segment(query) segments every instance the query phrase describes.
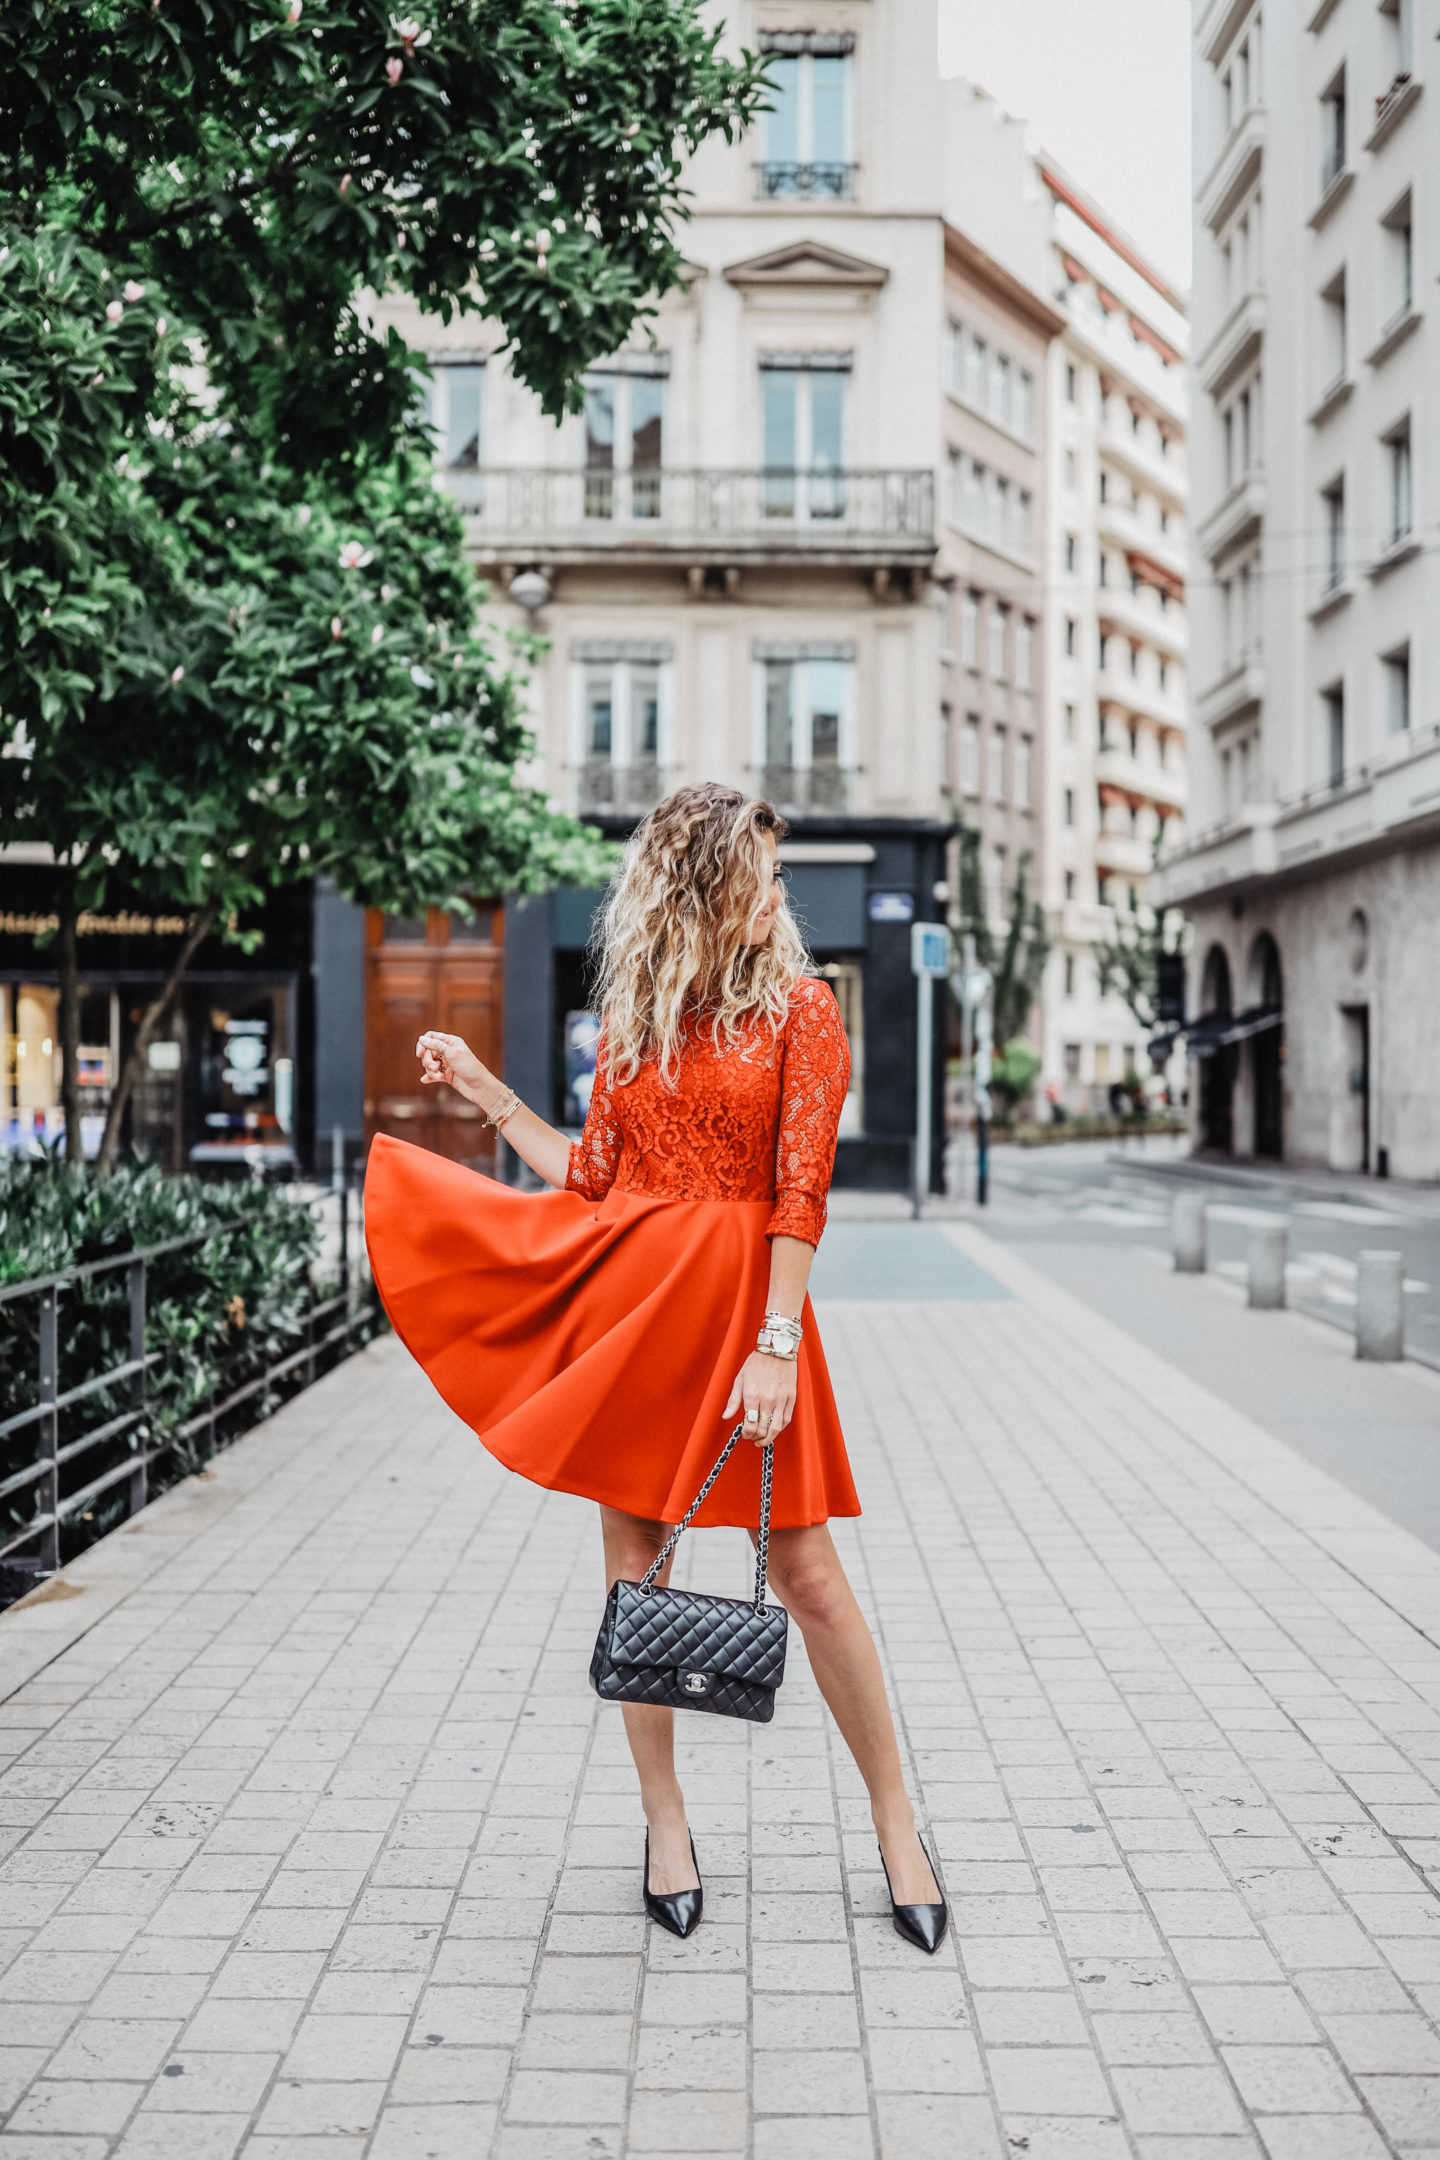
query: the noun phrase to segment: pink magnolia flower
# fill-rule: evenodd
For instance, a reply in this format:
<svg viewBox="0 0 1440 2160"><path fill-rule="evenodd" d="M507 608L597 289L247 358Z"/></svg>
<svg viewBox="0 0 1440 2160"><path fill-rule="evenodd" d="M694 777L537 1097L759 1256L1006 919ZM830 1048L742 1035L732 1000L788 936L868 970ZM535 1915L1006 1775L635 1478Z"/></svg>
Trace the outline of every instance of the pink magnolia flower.
<svg viewBox="0 0 1440 2160"><path fill-rule="evenodd" d="M166 319L162 316L157 318L155 328L157 338L162 338L166 335L167 325Z"/></svg>
<svg viewBox="0 0 1440 2160"><path fill-rule="evenodd" d="M381 600L388 603L394 596L393 589L389 584L382 584L381 591Z"/></svg>
<svg viewBox="0 0 1440 2160"><path fill-rule="evenodd" d="M132 303L139 302L144 296L144 286L132 279L127 281L122 289L124 302Z"/></svg>
<svg viewBox="0 0 1440 2160"><path fill-rule="evenodd" d="M331 619L330 627L332 639L339 639L342 633L342 623L340 617L336 616Z"/></svg>
<svg viewBox="0 0 1440 2160"><path fill-rule="evenodd" d="M287 16L288 22L292 24L298 21L302 13L303 0L290 0Z"/></svg>
<svg viewBox="0 0 1440 2160"><path fill-rule="evenodd" d="M347 193L350 182L350 174L346 173L341 179L339 186L339 192L342 197Z"/></svg>
<svg viewBox="0 0 1440 2160"><path fill-rule="evenodd" d="M353 541L342 547L339 556L340 567L347 570L357 570L367 567L373 559L373 553L365 548L358 541Z"/></svg>
<svg viewBox="0 0 1440 2160"><path fill-rule="evenodd" d="M183 680L185 671L183 666L177 665L172 671L169 679L172 686L177 685Z"/></svg>
<svg viewBox="0 0 1440 2160"><path fill-rule="evenodd" d="M107 320L112 324L118 324L123 318L125 312L123 304L120 300L113 300L107 305L105 312Z"/></svg>
<svg viewBox="0 0 1440 2160"><path fill-rule="evenodd" d="M385 71L391 84L397 85L403 73L404 62L397 56L393 56L387 60Z"/></svg>
<svg viewBox="0 0 1440 2160"><path fill-rule="evenodd" d="M431 43L432 35L431 31L422 31L419 23L412 18L392 18L392 29L401 40L408 58L416 47L423 47Z"/></svg>
<svg viewBox="0 0 1440 2160"><path fill-rule="evenodd" d="M378 645L382 640L385 634L384 625L377 623L373 628L371 634L371 645Z"/></svg>

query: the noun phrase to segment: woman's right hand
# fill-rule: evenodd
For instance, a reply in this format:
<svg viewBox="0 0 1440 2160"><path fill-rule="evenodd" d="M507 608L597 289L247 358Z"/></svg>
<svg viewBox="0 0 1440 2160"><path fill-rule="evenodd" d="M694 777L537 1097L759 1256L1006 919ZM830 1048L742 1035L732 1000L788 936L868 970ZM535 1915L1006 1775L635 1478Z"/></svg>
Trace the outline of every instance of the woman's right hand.
<svg viewBox="0 0 1440 2160"><path fill-rule="evenodd" d="M494 1077L459 1036L428 1030L417 1039L416 1052L422 1064L421 1086L447 1084L466 1099L479 1103L479 1092L489 1083L492 1092L500 1092Z"/></svg>

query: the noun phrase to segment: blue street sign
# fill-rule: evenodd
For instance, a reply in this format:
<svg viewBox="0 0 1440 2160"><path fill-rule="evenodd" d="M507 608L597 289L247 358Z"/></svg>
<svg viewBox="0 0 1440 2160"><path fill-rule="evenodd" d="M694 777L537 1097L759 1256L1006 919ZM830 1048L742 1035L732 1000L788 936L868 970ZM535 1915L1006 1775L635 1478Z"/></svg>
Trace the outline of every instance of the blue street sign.
<svg viewBox="0 0 1440 2160"><path fill-rule="evenodd" d="M922 977L942 978L949 974L951 961L949 931L944 925L929 923L912 924L911 937L911 962L913 974Z"/></svg>

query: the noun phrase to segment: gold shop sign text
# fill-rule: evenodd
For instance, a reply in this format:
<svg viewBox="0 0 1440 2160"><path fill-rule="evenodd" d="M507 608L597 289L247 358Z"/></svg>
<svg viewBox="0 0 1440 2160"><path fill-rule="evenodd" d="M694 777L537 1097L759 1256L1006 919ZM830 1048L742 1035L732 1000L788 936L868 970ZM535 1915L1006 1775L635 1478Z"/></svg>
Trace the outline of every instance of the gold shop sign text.
<svg viewBox="0 0 1440 2160"><path fill-rule="evenodd" d="M179 915L151 915L123 910L116 914L102 915L82 910L77 921L77 935L140 936L182 936L188 928L187 918ZM0 913L0 934L37 936L54 933L59 929L59 914L17 913L8 910Z"/></svg>

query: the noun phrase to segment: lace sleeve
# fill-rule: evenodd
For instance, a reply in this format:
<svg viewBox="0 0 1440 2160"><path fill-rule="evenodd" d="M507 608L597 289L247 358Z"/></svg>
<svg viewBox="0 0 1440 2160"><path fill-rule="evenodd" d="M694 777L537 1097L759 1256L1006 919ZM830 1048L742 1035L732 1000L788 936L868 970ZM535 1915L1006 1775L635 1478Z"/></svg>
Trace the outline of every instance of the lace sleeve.
<svg viewBox="0 0 1440 2160"><path fill-rule="evenodd" d="M827 986L806 978L795 987L785 1033L781 1105L776 1158L776 1203L767 1228L767 1236L786 1235L817 1246L826 1221L826 1200L832 1174L840 1113L847 1091L850 1068L849 1048L836 1001Z"/></svg>
<svg viewBox="0 0 1440 2160"><path fill-rule="evenodd" d="M621 1151L622 1133L612 1085L606 1075L606 1045L603 1033L597 1045L596 1072L582 1138L571 1144L569 1168L564 1189L594 1202L603 1199L613 1184Z"/></svg>

